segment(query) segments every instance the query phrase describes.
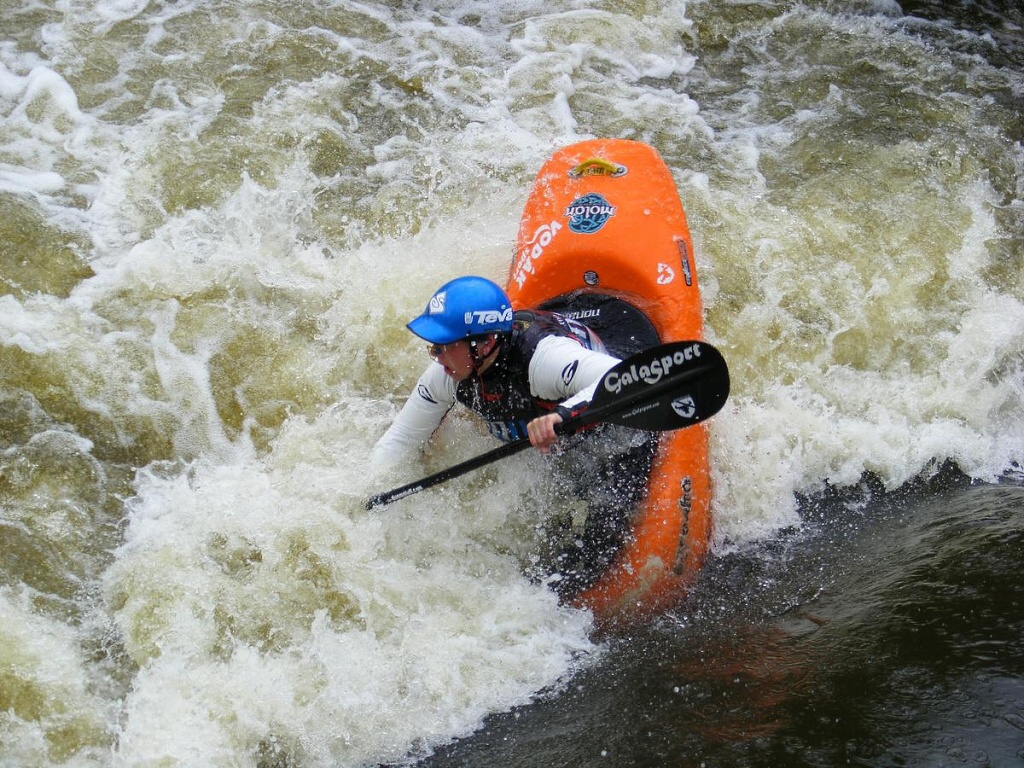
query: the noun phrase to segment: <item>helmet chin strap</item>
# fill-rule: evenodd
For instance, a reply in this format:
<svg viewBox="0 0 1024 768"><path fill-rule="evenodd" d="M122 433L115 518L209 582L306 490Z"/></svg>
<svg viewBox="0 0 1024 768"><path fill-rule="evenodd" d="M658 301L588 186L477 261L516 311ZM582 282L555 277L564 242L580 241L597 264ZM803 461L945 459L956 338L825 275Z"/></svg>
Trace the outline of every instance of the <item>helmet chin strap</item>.
<svg viewBox="0 0 1024 768"><path fill-rule="evenodd" d="M491 339L493 343L491 349L483 356L478 349L479 340L469 340L469 352L474 374L479 377L481 366L487 356L493 353L498 345L498 338L496 334L489 334L487 338Z"/></svg>

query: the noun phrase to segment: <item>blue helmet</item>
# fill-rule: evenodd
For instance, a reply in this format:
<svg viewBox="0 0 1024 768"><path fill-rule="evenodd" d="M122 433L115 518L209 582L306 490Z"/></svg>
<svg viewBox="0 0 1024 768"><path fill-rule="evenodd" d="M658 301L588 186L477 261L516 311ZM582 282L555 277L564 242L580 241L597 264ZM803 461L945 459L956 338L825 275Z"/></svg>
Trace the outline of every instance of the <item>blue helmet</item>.
<svg viewBox="0 0 1024 768"><path fill-rule="evenodd" d="M430 299L424 312L406 325L411 332L431 343L446 344L462 339L493 333L502 333L511 331L513 323L513 312L510 300L504 291L496 284L482 277L464 276L453 280L440 287Z"/></svg>

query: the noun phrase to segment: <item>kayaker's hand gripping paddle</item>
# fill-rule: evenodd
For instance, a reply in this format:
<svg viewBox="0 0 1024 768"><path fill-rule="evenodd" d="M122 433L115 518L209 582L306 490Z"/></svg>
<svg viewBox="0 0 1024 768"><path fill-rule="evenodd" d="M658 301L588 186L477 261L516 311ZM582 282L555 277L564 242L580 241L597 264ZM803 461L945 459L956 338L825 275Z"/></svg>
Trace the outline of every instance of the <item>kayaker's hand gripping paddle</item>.
<svg viewBox="0 0 1024 768"><path fill-rule="evenodd" d="M692 426L716 414L724 405L728 397L730 384L727 364L717 349L704 341L681 341L660 345L639 353L615 365L600 380L591 403L586 409L557 425L556 433L572 434L590 425L603 422L650 431L668 431ZM383 506L521 451L531 445L528 438L521 438L417 481L370 497L366 503L367 509Z"/></svg>

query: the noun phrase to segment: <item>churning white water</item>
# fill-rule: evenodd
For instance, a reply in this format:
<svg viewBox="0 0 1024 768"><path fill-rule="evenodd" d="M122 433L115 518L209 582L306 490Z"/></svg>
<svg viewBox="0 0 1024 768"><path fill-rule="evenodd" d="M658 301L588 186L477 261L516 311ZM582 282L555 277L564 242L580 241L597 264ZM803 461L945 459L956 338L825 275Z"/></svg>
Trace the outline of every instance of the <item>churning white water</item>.
<svg viewBox="0 0 1024 768"><path fill-rule="evenodd" d="M893 489L950 461L982 481L1019 466L1024 438L1024 285L1020 67L990 65L986 38L903 17L894 3L523 2L463 3L5 2L0 25L0 532L0 763L7 765L369 765L410 759L479 727L484 716L551 694L600 654L587 614L565 607L527 575L545 513L534 492L545 476L539 456L523 456L371 513L365 497L488 449L490 441L469 417L453 418L420 464L379 475L367 456L427 361L422 346L403 328L438 284L462 273L505 279L521 208L533 176L555 147L595 135L651 142L672 168L693 229L710 339L727 355L733 376L733 399L712 423L716 552L732 551L801 522L794 496L857 483L869 472Z"/></svg>

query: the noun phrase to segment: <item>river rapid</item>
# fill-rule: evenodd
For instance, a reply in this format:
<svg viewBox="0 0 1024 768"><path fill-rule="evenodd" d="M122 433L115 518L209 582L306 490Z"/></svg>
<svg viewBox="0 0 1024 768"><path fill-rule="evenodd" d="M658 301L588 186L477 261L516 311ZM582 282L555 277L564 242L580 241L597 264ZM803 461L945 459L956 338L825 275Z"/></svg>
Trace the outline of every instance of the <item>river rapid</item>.
<svg viewBox="0 0 1024 768"><path fill-rule="evenodd" d="M1013 2L562 0L274 3L263 0L0 0L0 766L20 766L868 766L1024 765L1024 118L1024 16ZM545 519L542 458L524 454L372 513L365 498L493 447L483 428L465 415L451 419L421 462L383 474L367 458L428 360L404 325L443 281L470 272L505 281L523 202L538 168L557 147L597 135L650 142L672 168L693 235L709 338L728 358L732 399L710 423L715 490L713 554L696 588L656 621L608 637L528 575Z"/></svg>

